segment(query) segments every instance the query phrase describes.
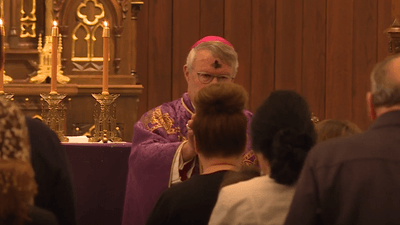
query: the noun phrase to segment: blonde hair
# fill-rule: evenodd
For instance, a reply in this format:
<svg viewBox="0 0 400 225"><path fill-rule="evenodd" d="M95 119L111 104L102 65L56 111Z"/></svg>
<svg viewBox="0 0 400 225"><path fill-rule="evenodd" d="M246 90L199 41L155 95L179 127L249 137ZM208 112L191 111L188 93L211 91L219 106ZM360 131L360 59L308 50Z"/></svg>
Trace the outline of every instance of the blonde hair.
<svg viewBox="0 0 400 225"><path fill-rule="evenodd" d="M347 137L356 134L361 133L362 131L357 125L349 121L344 121L333 119L329 119L318 123L315 126L316 131L318 136L317 143L330 139L340 137Z"/></svg>

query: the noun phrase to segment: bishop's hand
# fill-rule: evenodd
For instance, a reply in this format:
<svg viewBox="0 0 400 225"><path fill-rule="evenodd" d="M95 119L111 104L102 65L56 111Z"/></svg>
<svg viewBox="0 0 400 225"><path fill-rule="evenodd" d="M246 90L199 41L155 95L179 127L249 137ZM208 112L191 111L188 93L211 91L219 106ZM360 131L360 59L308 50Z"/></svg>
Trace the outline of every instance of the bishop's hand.
<svg viewBox="0 0 400 225"><path fill-rule="evenodd" d="M182 148L181 152L182 154L183 161L186 162L192 160L197 154L195 150L194 143L195 143L194 138L194 134L192 129L191 128L192 123L193 125L193 120L195 116L196 115L193 115L191 120L189 120L186 126L187 128L187 132L186 136L188 141L187 142Z"/></svg>

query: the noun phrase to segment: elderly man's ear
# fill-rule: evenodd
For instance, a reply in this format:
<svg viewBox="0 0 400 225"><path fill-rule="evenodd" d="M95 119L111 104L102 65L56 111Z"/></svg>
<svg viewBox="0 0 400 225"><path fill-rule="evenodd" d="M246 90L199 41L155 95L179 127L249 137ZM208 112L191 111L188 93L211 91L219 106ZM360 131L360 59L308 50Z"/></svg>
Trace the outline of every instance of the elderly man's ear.
<svg viewBox="0 0 400 225"><path fill-rule="evenodd" d="M369 91L366 95L366 99L368 114L371 120L373 121L377 118L376 111L373 104L373 94L370 92Z"/></svg>
<svg viewBox="0 0 400 225"><path fill-rule="evenodd" d="M189 71L187 65L184 65L183 67L183 71L185 78L188 83L189 80Z"/></svg>

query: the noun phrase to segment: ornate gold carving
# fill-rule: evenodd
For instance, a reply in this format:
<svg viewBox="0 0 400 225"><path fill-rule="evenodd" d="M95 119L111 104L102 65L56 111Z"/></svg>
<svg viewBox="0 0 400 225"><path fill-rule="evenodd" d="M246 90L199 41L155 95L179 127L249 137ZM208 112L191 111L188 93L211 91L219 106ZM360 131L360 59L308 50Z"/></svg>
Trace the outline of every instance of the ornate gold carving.
<svg viewBox="0 0 400 225"><path fill-rule="evenodd" d="M21 31L20 36L21 38L25 38L29 37L34 38L36 37L36 23L28 22L21 22Z"/></svg>
<svg viewBox="0 0 400 225"><path fill-rule="evenodd" d="M168 135L180 133L180 128L174 126L174 120L170 117L169 113L166 113L162 114L161 110L161 106L160 106L148 112L146 116L142 119L142 125L143 123L145 129L150 131L151 132L159 128L163 128L166 132ZM148 126L151 125L153 126Z"/></svg>
<svg viewBox="0 0 400 225"><path fill-rule="evenodd" d="M96 33L101 24L99 20L104 17L105 12L102 4L97 2L97 0L86 0L80 4L77 10L77 15L82 21L77 24L72 33L72 54L71 61L75 63L72 64L75 66L75 71L87 71L87 65L81 65L75 62L103 62L103 56L95 56L94 52L96 44L97 39L96 38ZM87 35L84 38L87 47L86 52L86 56L76 56L76 42L78 41L77 32L83 28ZM93 2L94 6L101 9L100 15L95 15L95 19L93 21L89 21L86 15L82 14L81 11L82 8L87 7L88 1ZM98 71L97 67L92 64L89 65L93 66L88 69L91 70Z"/></svg>
<svg viewBox="0 0 400 225"><path fill-rule="evenodd" d="M85 0L78 6L77 11L77 16L81 19L82 19L85 24L88 25L94 25L98 23L100 19L104 18L105 14L105 12L102 4L97 2L97 0ZM95 15L93 21L89 21L87 17L87 15L85 15L80 12L82 8L87 7L87 3L89 2L93 2L95 8L100 8L101 12L100 11L100 15Z"/></svg>
<svg viewBox="0 0 400 225"><path fill-rule="evenodd" d="M46 79L47 77L51 77L51 67L52 67L51 63L52 41L52 37L50 36L45 36L45 43L43 47L42 41L42 37L40 33L38 41L39 63L39 69L36 76L30 78L30 82L33 83L43 83ZM70 78L64 75L63 76L63 71L61 69L61 61L62 43L62 39L60 34L59 36L57 54L57 79L58 83L65 84L69 82Z"/></svg>
<svg viewBox="0 0 400 225"><path fill-rule="evenodd" d="M242 160L241 165L243 166L258 165L258 160L256 155L253 150L250 151L244 154Z"/></svg>
<svg viewBox="0 0 400 225"><path fill-rule="evenodd" d="M82 23L80 22L75 28L72 33L72 59L70 60L75 61L90 61L90 39L91 34L90 33L89 28ZM86 35L84 39L85 39L87 46L87 53L86 57L77 57L75 56L76 42L78 39L77 35L76 37L76 32L82 27L86 32Z"/></svg>
<svg viewBox="0 0 400 225"><path fill-rule="evenodd" d="M20 32L20 36L21 38L25 38L29 37L34 38L36 37L36 20L37 22L36 13L36 0L32 0L32 7L30 12L26 13L24 9L24 1L26 0L21 0L21 9L20 14L21 12L20 25L21 30Z"/></svg>

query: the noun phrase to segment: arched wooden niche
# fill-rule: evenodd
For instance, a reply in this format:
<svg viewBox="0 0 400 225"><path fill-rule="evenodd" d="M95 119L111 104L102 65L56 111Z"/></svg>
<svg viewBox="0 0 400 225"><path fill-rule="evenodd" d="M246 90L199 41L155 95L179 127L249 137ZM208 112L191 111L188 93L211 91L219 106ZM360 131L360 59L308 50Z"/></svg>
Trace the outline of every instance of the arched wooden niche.
<svg viewBox="0 0 400 225"><path fill-rule="evenodd" d="M54 0L53 12L55 19L59 21L60 32L63 38L63 43L62 62L64 73L71 78L71 83L85 83L96 84L101 82L102 66L102 45L103 47L102 32L103 28L102 24L105 20L111 25L110 52L110 84L135 84L135 78L130 75L130 45L122 47L122 43L130 44L130 21L126 19L129 5L129 1L113 0Z"/></svg>

